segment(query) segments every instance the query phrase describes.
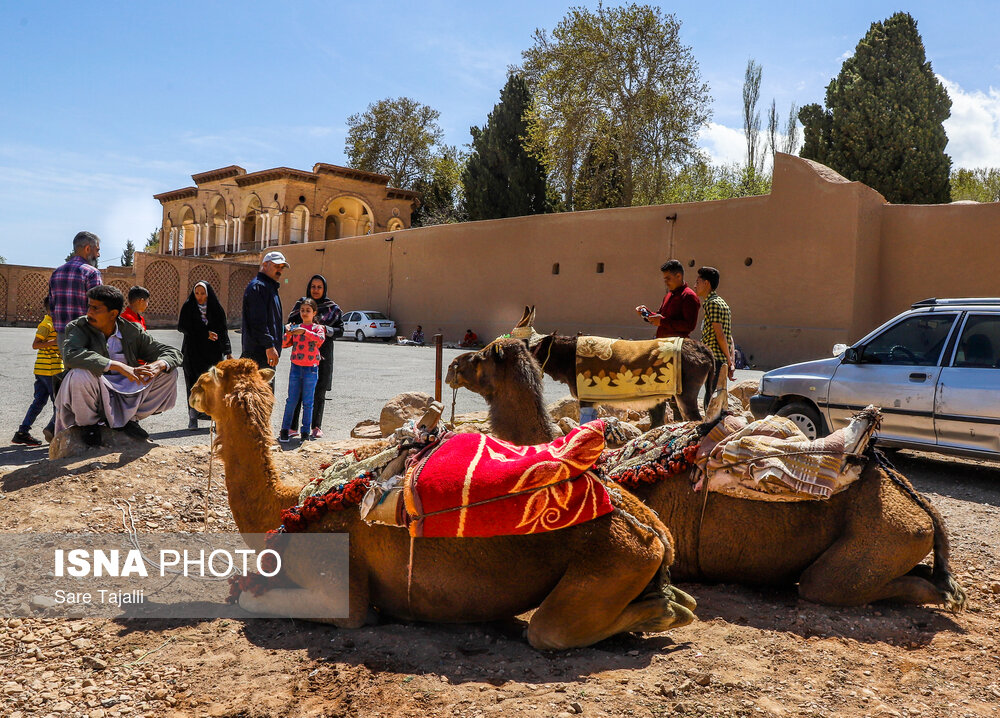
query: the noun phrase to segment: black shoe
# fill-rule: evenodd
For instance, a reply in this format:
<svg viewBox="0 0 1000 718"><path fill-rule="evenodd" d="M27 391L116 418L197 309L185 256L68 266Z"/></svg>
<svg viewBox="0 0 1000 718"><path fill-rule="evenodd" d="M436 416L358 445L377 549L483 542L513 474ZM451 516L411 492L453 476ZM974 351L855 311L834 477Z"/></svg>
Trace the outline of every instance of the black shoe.
<svg viewBox="0 0 1000 718"><path fill-rule="evenodd" d="M149 435L147 431L141 427L135 419L129 421L122 427L119 430L123 431L126 435L139 440L144 440L148 439Z"/></svg>
<svg viewBox="0 0 1000 718"><path fill-rule="evenodd" d="M26 431L22 431L18 430L13 436L11 441L15 444L21 444L31 446L37 446L43 443Z"/></svg>
<svg viewBox="0 0 1000 718"><path fill-rule="evenodd" d="M103 445L100 426L98 425L89 425L80 427L82 431L82 438L85 444L90 447L98 447Z"/></svg>
<svg viewBox="0 0 1000 718"><path fill-rule="evenodd" d="M188 429L194 431L199 430L198 419L193 417L189 419Z"/></svg>

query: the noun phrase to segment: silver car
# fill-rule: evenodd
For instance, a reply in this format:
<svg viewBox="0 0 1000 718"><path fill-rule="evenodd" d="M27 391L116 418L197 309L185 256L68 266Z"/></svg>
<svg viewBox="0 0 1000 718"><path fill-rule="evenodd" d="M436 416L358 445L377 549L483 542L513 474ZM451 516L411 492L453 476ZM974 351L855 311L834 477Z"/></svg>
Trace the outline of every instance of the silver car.
<svg viewBox="0 0 1000 718"><path fill-rule="evenodd" d="M852 414L870 403L882 408L883 421L878 434L882 446L927 450L992 459L1000 459L1000 298L980 299L930 299L921 301L851 346L835 345L833 358L796 364L770 371L762 377L758 394L751 398L751 410L756 418L776 414L789 417L810 437L822 436L847 424Z"/></svg>
<svg viewBox="0 0 1000 718"><path fill-rule="evenodd" d="M387 342L395 341L396 331L395 322L381 312L373 310L362 310L358 311L352 311L343 316L344 336L353 336L358 343L370 338L380 338Z"/></svg>

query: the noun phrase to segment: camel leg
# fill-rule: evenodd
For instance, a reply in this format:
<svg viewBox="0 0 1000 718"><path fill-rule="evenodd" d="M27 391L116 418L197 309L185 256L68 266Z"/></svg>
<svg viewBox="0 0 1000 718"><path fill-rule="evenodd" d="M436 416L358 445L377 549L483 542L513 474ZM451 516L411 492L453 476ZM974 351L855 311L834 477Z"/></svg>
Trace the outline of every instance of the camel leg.
<svg viewBox="0 0 1000 718"><path fill-rule="evenodd" d="M848 606L863 605L880 600L893 600L910 604L949 603L948 595L921 575L921 570L915 568L931 549L931 542L927 536L913 534L904 536L865 536L860 538L846 537L836 542L802 573L799 583L799 595L804 599L818 603ZM891 556L885 547L892 547Z"/></svg>
<svg viewBox="0 0 1000 718"><path fill-rule="evenodd" d="M686 607L671 600L666 593L655 598L635 600L655 576L662 560L662 548L657 541L658 551L636 556L634 552L600 550L596 547L586 553L587 558L570 566L559 582L532 616L528 630L528 640L535 649L561 650L589 645L619 633L635 631L657 632L684 625L694 620L694 614Z"/></svg>

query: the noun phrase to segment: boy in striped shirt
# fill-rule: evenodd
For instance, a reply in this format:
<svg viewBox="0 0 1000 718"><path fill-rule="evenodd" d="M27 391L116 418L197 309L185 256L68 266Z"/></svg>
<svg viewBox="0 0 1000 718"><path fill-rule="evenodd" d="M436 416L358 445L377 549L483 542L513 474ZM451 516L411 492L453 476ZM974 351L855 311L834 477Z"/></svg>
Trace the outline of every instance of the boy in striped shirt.
<svg viewBox="0 0 1000 718"><path fill-rule="evenodd" d="M48 296L44 300L45 315L37 327L32 347L37 350L36 360L34 366L34 397L22 423L13 437L12 443L33 446L41 445L41 441L31 435L30 430L33 423L47 403L54 400L53 378L64 370L57 342L56 333L50 312Z"/></svg>

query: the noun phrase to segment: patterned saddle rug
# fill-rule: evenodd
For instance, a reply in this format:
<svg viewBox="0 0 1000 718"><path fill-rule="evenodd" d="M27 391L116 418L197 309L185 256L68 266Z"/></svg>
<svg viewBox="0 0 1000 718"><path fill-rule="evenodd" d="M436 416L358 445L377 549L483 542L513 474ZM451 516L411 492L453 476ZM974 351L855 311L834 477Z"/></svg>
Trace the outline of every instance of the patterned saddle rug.
<svg viewBox="0 0 1000 718"><path fill-rule="evenodd" d="M583 402L620 404L634 402L648 404L650 400L661 400L666 396L679 394L681 390L681 355L682 338L669 338L639 341L621 340L590 336L579 336L577 340L576 375L576 388L578 399Z"/></svg>
<svg viewBox="0 0 1000 718"><path fill-rule="evenodd" d="M588 423L551 443L532 446L519 446L481 434L457 434L433 447L407 470L403 484L403 494L410 535L420 537L457 537L519 535L557 530L595 519L614 510L608 492L601 480L590 469L605 448L602 421Z"/></svg>

